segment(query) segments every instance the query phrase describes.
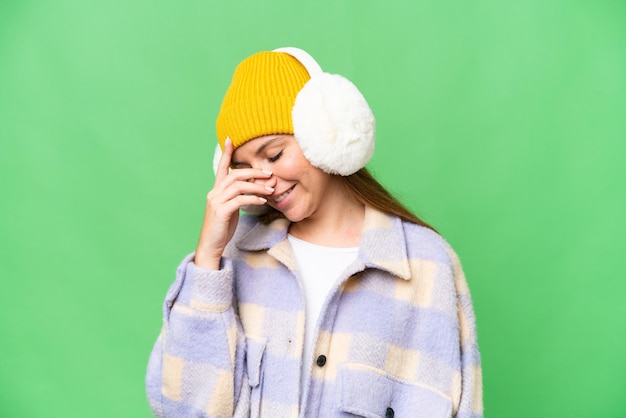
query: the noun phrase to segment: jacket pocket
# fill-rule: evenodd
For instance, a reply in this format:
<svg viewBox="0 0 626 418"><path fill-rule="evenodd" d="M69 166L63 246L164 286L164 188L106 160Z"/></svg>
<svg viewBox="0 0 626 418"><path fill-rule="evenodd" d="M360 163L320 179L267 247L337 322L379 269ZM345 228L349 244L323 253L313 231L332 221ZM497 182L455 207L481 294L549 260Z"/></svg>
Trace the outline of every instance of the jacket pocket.
<svg viewBox="0 0 626 418"><path fill-rule="evenodd" d="M257 418L261 416L261 407L263 387L263 358L266 346L266 339L251 337L246 337L246 367L248 384L250 387L250 418Z"/></svg>
<svg viewBox="0 0 626 418"><path fill-rule="evenodd" d="M428 386L404 381L375 368L361 364L350 363L344 365L339 369L337 378L338 386L338 409L350 416L369 418L386 418L390 417L403 418L407 417L418 418L436 418L451 417L452 411L452 403L449 397Z"/></svg>

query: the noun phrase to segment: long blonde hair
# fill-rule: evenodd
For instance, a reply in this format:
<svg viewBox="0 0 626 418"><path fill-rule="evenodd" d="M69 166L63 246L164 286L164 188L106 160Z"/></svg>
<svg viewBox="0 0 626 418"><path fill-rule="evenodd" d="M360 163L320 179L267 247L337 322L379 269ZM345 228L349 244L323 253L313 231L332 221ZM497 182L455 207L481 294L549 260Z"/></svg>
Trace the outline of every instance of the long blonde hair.
<svg viewBox="0 0 626 418"><path fill-rule="evenodd" d="M434 228L422 220L414 214L402 204L373 177L366 168L362 168L352 175L341 177L346 190L355 200L364 205L395 216L412 223L426 227L436 232ZM261 223L268 224L278 218L285 217L281 212L268 206L268 211L258 216Z"/></svg>

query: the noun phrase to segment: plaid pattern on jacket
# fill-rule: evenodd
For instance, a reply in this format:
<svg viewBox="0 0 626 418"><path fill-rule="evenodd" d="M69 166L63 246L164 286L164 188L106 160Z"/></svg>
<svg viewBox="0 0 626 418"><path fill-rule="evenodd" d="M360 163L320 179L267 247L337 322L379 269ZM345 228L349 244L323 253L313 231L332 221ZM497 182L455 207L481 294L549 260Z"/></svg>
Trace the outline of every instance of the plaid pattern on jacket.
<svg viewBox="0 0 626 418"><path fill-rule="evenodd" d="M300 387L304 330L304 298L296 263L287 238L288 220L280 219L263 226L250 216L242 216L235 236L225 251L220 271L202 269L193 264L193 254L183 260L164 303L164 324L150 357L146 379L149 402L155 415L159 417L376 417L482 417L482 377L473 309L467 284L457 257L448 244L431 230L367 208L357 260L345 270L328 296L318 320L313 357L305 360L311 376L302 395Z"/></svg>

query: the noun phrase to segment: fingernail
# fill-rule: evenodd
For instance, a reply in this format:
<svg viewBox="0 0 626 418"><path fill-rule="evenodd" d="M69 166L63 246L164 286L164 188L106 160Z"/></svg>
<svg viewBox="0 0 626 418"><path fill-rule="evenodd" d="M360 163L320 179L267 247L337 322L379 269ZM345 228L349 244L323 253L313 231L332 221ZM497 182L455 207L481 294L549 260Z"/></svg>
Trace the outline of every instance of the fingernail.
<svg viewBox="0 0 626 418"><path fill-rule="evenodd" d="M265 186L265 189L270 192L273 192L274 190L275 189L269 186Z"/></svg>
<svg viewBox="0 0 626 418"><path fill-rule="evenodd" d="M232 141L230 137L226 137L225 144L228 143L232 143Z"/></svg>
<svg viewBox="0 0 626 418"><path fill-rule="evenodd" d="M260 201L263 201L261 202L266 203L267 201L268 200L262 197L258 197Z"/></svg>
<svg viewBox="0 0 626 418"><path fill-rule="evenodd" d="M264 169L261 171L265 174L270 175L272 174L272 171Z"/></svg>

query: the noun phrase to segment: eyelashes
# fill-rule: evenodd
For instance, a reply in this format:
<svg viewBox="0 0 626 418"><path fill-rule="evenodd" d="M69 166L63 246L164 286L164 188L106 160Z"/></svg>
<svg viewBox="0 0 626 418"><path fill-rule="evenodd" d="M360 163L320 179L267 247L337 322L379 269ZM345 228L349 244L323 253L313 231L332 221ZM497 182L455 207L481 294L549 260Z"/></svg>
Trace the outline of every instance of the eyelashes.
<svg viewBox="0 0 626 418"><path fill-rule="evenodd" d="M231 166L229 166L233 169L251 168L253 167L249 164L244 162L231 162ZM280 159L283 154L284 150L285 149L283 149L275 155L271 157L267 157L267 161L271 163L273 163Z"/></svg>
<svg viewBox="0 0 626 418"><path fill-rule="evenodd" d="M272 163L277 161L282 155L284 150L281 150L279 153L272 157L268 158L268 161Z"/></svg>

